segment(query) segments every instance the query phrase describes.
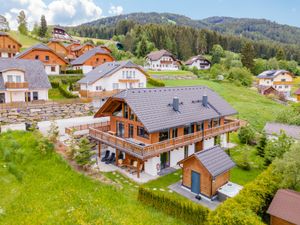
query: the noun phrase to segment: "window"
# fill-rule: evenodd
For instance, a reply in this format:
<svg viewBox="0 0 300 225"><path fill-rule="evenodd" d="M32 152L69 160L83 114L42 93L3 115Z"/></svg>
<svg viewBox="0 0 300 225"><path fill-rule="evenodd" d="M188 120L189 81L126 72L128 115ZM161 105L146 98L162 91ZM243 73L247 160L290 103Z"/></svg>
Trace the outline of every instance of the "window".
<svg viewBox="0 0 300 225"><path fill-rule="evenodd" d="M97 91L101 91L102 90L102 86L96 86L96 89Z"/></svg>
<svg viewBox="0 0 300 225"><path fill-rule="evenodd" d="M129 124L128 129L128 136L129 138L133 138L134 132L134 126L131 124Z"/></svg>
<svg viewBox="0 0 300 225"><path fill-rule="evenodd" d="M56 67L55 66L51 66L51 72L55 72L56 71Z"/></svg>
<svg viewBox="0 0 300 225"><path fill-rule="evenodd" d="M13 82L13 75L8 75L7 78L8 83L9 82Z"/></svg>
<svg viewBox="0 0 300 225"><path fill-rule="evenodd" d="M122 137L123 139L124 135L124 123L117 121L116 124L117 128L116 126L117 130L116 134L118 137Z"/></svg>
<svg viewBox="0 0 300 225"><path fill-rule="evenodd" d="M48 61L49 61L49 56L45 56L45 60Z"/></svg>
<svg viewBox="0 0 300 225"><path fill-rule="evenodd" d="M213 120L213 127L217 127L220 126L220 119L218 118L214 119Z"/></svg>
<svg viewBox="0 0 300 225"><path fill-rule="evenodd" d="M122 78L125 79L125 71L122 71Z"/></svg>
<svg viewBox="0 0 300 225"><path fill-rule="evenodd" d="M37 61L39 59L39 55L36 55L35 58Z"/></svg>
<svg viewBox="0 0 300 225"><path fill-rule="evenodd" d="M113 115L113 116L122 117L122 104L119 104L118 108L114 110Z"/></svg>
<svg viewBox="0 0 300 225"><path fill-rule="evenodd" d="M139 88L143 88L144 87L144 83L142 82L139 83Z"/></svg>
<svg viewBox="0 0 300 225"><path fill-rule="evenodd" d="M282 82L285 82L287 80L285 79L281 79Z"/></svg>
<svg viewBox="0 0 300 225"><path fill-rule="evenodd" d="M96 58L96 63L100 62L99 61L99 58Z"/></svg>
<svg viewBox="0 0 300 225"><path fill-rule="evenodd" d="M137 129L137 134L140 138L141 137L148 139L149 137L149 133L144 129L146 128L142 127L138 126Z"/></svg>
<svg viewBox="0 0 300 225"><path fill-rule="evenodd" d="M288 85L285 85L285 88L288 88Z"/></svg>
<svg viewBox="0 0 300 225"><path fill-rule="evenodd" d="M194 133L194 124L188 124L190 125L186 125L184 128L184 135L191 134L189 133Z"/></svg>
<svg viewBox="0 0 300 225"><path fill-rule="evenodd" d="M130 120L134 120L134 114L131 109L130 112L129 118Z"/></svg>
<svg viewBox="0 0 300 225"><path fill-rule="evenodd" d="M21 82L21 76L16 76L16 82Z"/></svg>
<svg viewBox="0 0 300 225"><path fill-rule="evenodd" d="M199 122L197 123L196 124L196 131L198 132L199 131L203 131L204 129L204 123L203 122Z"/></svg>
<svg viewBox="0 0 300 225"><path fill-rule="evenodd" d="M172 138L174 138L178 137L178 128L173 128L172 131Z"/></svg>
<svg viewBox="0 0 300 225"><path fill-rule="evenodd" d="M15 45L13 45L13 49L15 49Z"/></svg>
<svg viewBox="0 0 300 225"><path fill-rule="evenodd" d="M184 158L187 158L188 156L188 146L184 146Z"/></svg>
<svg viewBox="0 0 300 225"><path fill-rule="evenodd" d="M103 59L103 63L107 62L106 61L106 59Z"/></svg>
<svg viewBox="0 0 300 225"><path fill-rule="evenodd" d="M159 132L159 141L163 141L169 139L169 132L170 131L167 130Z"/></svg>
<svg viewBox="0 0 300 225"><path fill-rule="evenodd" d="M38 100L38 92L33 92L33 100Z"/></svg>
<svg viewBox="0 0 300 225"><path fill-rule="evenodd" d="M281 85L277 87L280 89L283 87Z"/></svg>
<svg viewBox="0 0 300 225"><path fill-rule="evenodd" d="M124 108L123 115L124 118L128 118L128 106L125 102L124 104Z"/></svg>
<svg viewBox="0 0 300 225"><path fill-rule="evenodd" d="M8 48L11 48L11 45L8 45Z"/></svg>
<svg viewBox="0 0 300 225"><path fill-rule="evenodd" d="M117 83L113 83L113 90L119 89L119 84Z"/></svg>

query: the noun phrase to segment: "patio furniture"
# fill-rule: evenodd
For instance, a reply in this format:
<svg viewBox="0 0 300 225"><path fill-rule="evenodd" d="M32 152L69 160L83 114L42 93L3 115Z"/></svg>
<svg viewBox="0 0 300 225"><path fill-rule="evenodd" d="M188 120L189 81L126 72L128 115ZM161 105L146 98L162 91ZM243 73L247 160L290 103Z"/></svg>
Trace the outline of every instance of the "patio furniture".
<svg viewBox="0 0 300 225"><path fill-rule="evenodd" d="M118 162L118 166L121 168L125 168L129 166L130 165L130 161L131 160L127 159L122 160L124 159L119 159Z"/></svg>
<svg viewBox="0 0 300 225"><path fill-rule="evenodd" d="M136 167L135 170L132 171L132 174L134 174L138 172L139 170L139 174L141 172L143 168L143 164L142 163L138 166L140 167Z"/></svg>
<svg viewBox="0 0 300 225"><path fill-rule="evenodd" d="M104 162L108 160L110 152L109 150L106 150L105 155L101 160L101 162Z"/></svg>
<svg viewBox="0 0 300 225"><path fill-rule="evenodd" d="M108 164L113 163L115 160L115 153L112 153L110 157L107 159L105 163Z"/></svg>
<svg viewBox="0 0 300 225"><path fill-rule="evenodd" d="M137 170L137 166L138 162L137 161L133 161L132 165L129 165L128 168L128 172L131 173L132 173Z"/></svg>

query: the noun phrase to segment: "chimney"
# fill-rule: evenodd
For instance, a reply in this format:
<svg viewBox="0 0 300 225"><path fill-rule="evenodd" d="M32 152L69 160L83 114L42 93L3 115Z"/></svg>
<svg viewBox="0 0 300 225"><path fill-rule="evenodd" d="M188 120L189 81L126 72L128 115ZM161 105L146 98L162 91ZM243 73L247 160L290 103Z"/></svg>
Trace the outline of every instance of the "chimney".
<svg viewBox="0 0 300 225"><path fill-rule="evenodd" d="M174 111L179 111L179 98L178 97L174 97L173 100L173 105L172 103Z"/></svg>
<svg viewBox="0 0 300 225"><path fill-rule="evenodd" d="M205 107L209 106L208 105L208 97L205 93L202 98L202 105Z"/></svg>

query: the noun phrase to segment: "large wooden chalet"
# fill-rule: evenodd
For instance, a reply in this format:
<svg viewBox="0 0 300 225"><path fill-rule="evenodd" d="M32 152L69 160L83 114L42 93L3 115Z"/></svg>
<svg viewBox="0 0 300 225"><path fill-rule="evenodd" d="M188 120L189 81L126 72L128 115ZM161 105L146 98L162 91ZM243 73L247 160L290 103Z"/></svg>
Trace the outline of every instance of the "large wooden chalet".
<svg viewBox="0 0 300 225"><path fill-rule="evenodd" d="M100 155L102 143L109 146L115 151L116 159L116 163L118 166L118 157L122 156L129 167L136 163L138 176L141 171L154 176L158 175L164 169L170 167L175 167L179 161L190 156L196 152L211 148L218 143L223 147L226 147L228 141L229 133L238 130L240 126L239 120L230 119L227 117L238 113L229 104L216 93L207 87L201 86L194 86L192 87L179 87L144 89L131 89L125 90L108 99L95 115L95 117L110 117L110 121L98 127L89 129L89 133L92 138L98 141Z"/></svg>
<svg viewBox="0 0 300 225"><path fill-rule="evenodd" d="M12 58L21 51L20 50L20 49L22 46L21 44L9 35L7 33L3 32L0 31L0 58Z"/></svg>

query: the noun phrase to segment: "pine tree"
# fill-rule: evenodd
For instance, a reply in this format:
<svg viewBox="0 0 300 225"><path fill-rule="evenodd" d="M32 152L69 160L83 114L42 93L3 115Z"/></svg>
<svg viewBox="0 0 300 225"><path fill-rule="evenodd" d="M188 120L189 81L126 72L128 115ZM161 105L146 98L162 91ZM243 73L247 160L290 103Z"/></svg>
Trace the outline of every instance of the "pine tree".
<svg viewBox="0 0 300 225"><path fill-rule="evenodd" d="M265 148L267 144L267 137L265 132L263 132L259 140L259 142L257 146L257 153L260 157L264 157L265 153Z"/></svg>
<svg viewBox="0 0 300 225"><path fill-rule="evenodd" d="M27 35L28 31L26 17L25 13L22 9L22 12L21 10L18 16L18 20L17 18L18 24L19 24L18 29L21 34Z"/></svg>
<svg viewBox="0 0 300 225"><path fill-rule="evenodd" d="M223 48L219 45L214 45L211 52L212 56L212 64L216 64L220 62L221 58L222 57L224 53Z"/></svg>
<svg viewBox="0 0 300 225"><path fill-rule="evenodd" d="M86 168L92 165L94 162L95 161L90 158L92 157L94 153L91 150L92 146L87 138L81 138L80 142L79 140L78 148L76 151L75 157L75 161L76 161L78 165L84 168Z"/></svg>
<svg viewBox="0 0 300 225"><path fill-rule="evenodd" d="M278 48L276 52L276 59L279 60L285 60L286 56L285 58L285 53L283 49L282 48Z"/></svg>
<svg viewBox="0 0 300 225"><path fill-rule="evenodd" d="M148 50L147 47L147 42L145 37L142 37L141 41L138 43L137 53L138 57L142 57L146 56Z"/></svg>
<svg viewBox="0 0 300 225"><path fill-rule="evenodd" d="M248 43L244 44L241 50L241 59L243 66L244 66L249 69L252 69L254 65L254 61L255 53L254 48L250 42L246 42Z"/></svg>
<svg viewBox="0 0 300 225"><path fill-rule="evenodd" d="M48 27L47 29L47 23L44 15L42 15L41 18L41 20L39 32L39 36L42 38L46 37Z"/></svg>

